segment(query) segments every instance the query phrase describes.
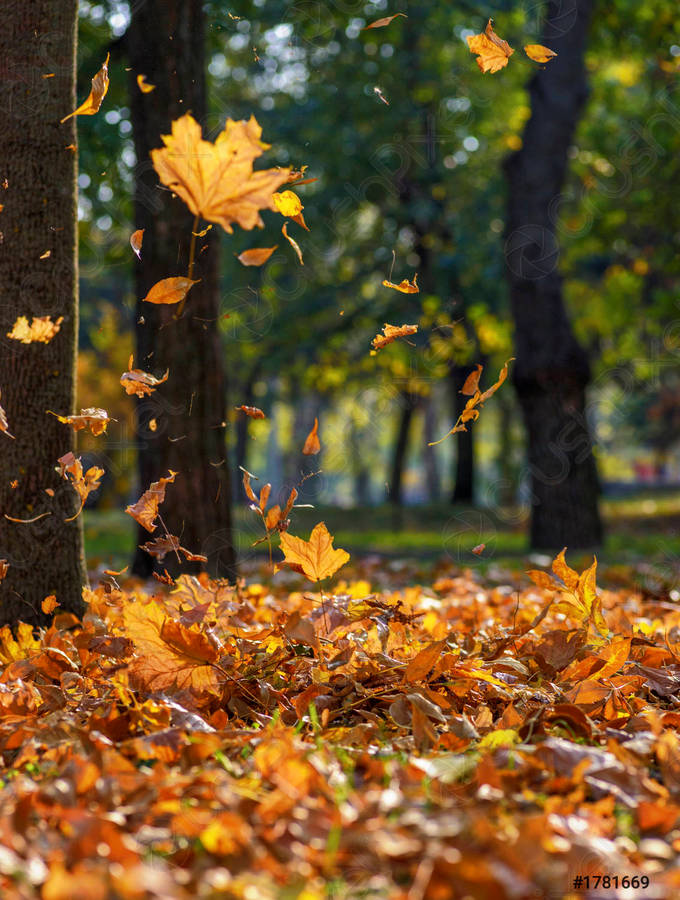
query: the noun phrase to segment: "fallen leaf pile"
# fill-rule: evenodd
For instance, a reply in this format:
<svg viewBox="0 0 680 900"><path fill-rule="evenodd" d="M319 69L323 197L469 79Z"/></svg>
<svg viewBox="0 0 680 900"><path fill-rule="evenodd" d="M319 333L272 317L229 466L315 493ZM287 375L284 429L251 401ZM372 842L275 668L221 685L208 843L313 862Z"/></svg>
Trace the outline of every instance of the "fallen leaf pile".
<svg viewBox="0 0 680 900"><path fill-rule="evenodd" d="M0 845L0 896L187 900L195 898L329 898L342 898L471 897L485 899L569 896L576 875L617 874L654 888L625 896L677 897L680 889L680 710L680 608L627 590L597 590L593 574L575 574L561 556L544 585L483 585L471 573L442 567L427 587L404 586L413 574L367 561L327 592L312 591L293 572L275 576L275 585L229 583L185 575L151 595L135 582L86 590L87 611L81 623L57 608L53 625L35 635L29 625L0 631ZM600 631L591 613L597 606L605 623Z"/></svg>

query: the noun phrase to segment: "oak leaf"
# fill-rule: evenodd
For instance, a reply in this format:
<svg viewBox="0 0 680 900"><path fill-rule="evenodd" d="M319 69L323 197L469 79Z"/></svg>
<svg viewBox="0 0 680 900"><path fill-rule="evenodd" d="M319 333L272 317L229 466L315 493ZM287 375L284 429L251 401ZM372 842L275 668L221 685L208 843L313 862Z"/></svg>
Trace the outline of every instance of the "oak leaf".
<svg viewBox="0 0 680 900"><path fill-rule="evenodd" d="M320 440L318 436L318 418L315 418L313 427L307 436L302 451L303 455L315 455L319 453L321 449Z"/></svg>
<svg viewBox="0 0 680 900"><path fill-rule="evenodd" d="M32 317L30 326L27 317L21 315L17 319L11 331L7 333L7 337L21 342L27 344L38 342L48 344L59 331L64 317L62 316L53 322L50 316L38 317Z"/></svg>
<svg viewBox="0 0 680 900"><path fill-rule="evenodd" d="M383 328L383 335L376 335L371 342L374 349L378 351L394 341L398 338L416 333L418 329L418 325L409 325L405 324L400 326L394 326L386 323Z"/></svg>
<svg viewBox="0 0 680 900"><path fill-rule="evenodd" d="M163 279L154 285L143 299L143 302L147 302L155 304L175 304L183 301L186 295L193 285L199 282L183 276L178 276L169 278Z"/></svg>
<svg viewBox="0 0 680 900"><path fill-rule="evenodd" d="M47 413L56 417L59 421L72 427L75 432L88 428L94 437L106 432L108 423L116 420L110 418L105 410L98 408L87 408L81 410L80 415L61 416L48 410Z"/></svg>
<svg viewBox="0 0 680 900"><path fill-rule="evenodd" d="M527 56L534 61L540 63L546 63L557 56L557 53L542 45L538 44L525 45L524 50Z"/></svg>
<svg viewBox="0 0 680 900"><path fill-rule="evenodd" d="M94 115L99 111L102 102L108 90L109 85L108 64L110 54L107 53L106 59L97 73L92 79L92 84L91 91L87 98L76 110L64 117L61 121L62 124L66 121L74 116L81 115Z"/></svg>
<svg viewBox="0 0 680 900"><path fill-rule="evenodd" d="M174 482L177 473L169 469L169 476L161 477L157 482L153 482L148 490L144 492L137 502L127 507L126 512L148 531L153 532L157 526L155 520L158 514L159 505L164 501L166 485Z"/></svg>
<svg viewBox="0 0 680 900"><path fill-rule="evenodd" d="M403 279L398 285L386 279L382 281L382 285L400 292L410 294L419 292L419 288L417 284L417 273L415 273L411 283L407 279Z"/></svg>
<svg viewBox="0 0 680 900"><path fill-rule="evenodd" d="M514 52L508 43L496 35L492 26L492 20L489 19L484 33L467 37L467 42L471 53L477 56L476 62L483 73L489 72L494 73L507 66L509 58Z"/></svg>
<svg viewBox="0 0 680 900"><path fill-rule="evenodd" d="M285 533L281 534L281 548L284 554L285 560L278 567L286 565L303 574L310 580L316 582L332 575L348 561L350 557L346 551L333 548L333 538L322 521L314 527L309 542Z"/></svg>
<svg viewBox="0 0 680 900"><path fill-rule="evenodd" d="M129 370L121 375L120 382L128 395L135 395L141 398L153 392L158 386L166 381L170 372L167 370L161 378L157 378L151 374L138 369L132 369L133 363L133 356L131 356L128 363Z"/></svg>
<svg viewBox="0 0 680 900"><path fill-rule="evenodd" d="M171 134L162 136L164 147L150 151L152 160L161 182L182 198L194 215L221 225L227 233L232 233L232 222L247 230L263 226L260 209L275 209L273 193L288 180L290 169L253 170L253 162L269 147L260 140L262 130L253 115L248 122L228 119L224 129L213 143L203 140L200 126L189 113L172 122Z"/></svg>
<svg viewBox="0 0 680 900"><path fill-rule="evenodd" d="M278 247L278 244L273 247L267 248L251 248L244 251L236 257L245 266L261 266L268 260Z"/></svg>

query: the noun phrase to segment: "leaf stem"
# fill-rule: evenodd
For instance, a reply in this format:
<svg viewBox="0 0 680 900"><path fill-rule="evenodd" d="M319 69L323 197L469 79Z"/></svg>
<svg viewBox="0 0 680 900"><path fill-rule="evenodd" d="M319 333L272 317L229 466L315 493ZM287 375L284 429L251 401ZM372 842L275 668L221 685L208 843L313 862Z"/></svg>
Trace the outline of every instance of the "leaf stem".
<svg viewBox="0 0 680 900"><path fill-rule="evenodd" d="M187 277L189 280L193 280L193 275L195 259L196 243L197 234L200 220L200 215L196 213L192 227ZM178 319L182 316L186 302L186 293L180 304L175 318Z"/></svg>

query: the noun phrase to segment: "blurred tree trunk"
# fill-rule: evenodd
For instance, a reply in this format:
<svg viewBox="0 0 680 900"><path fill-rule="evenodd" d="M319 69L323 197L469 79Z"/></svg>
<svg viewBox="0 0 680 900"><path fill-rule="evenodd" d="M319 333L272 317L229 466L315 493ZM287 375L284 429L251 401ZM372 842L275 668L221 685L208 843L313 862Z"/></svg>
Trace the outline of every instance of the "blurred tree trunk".
<svg viewBox="0 0 680 900"><path fill-rule="evenodd" d="M585 392L591 376L587 356L574 337L563 302L556 225L567 166L567 154L587 93L584 53L594 0L575 0L572 17L567 26L559 0L549 1L542 42L557 52L558 57L536 72L529 85L531 116L525 127L522 148L507 159L508 207L506 258L512 308L515 324L516 356L513 377L528 434L532 495L531 546L538 549L593 546L601 542L602 530L597 501L598 485L589 427L585 415Z"/></svg>
<svg viewBox="0 0 680 900"><path fill-rule="evenodd" d="M222 577L233 573L234 559L231 526L230 472L225 441L226 390L218 328L219 304L217 228L213 228L198 244L194 277L201 281L191 289L183 316L177 320L177 306L158 306L140 302L152 285L161 279L187 273L193 218L182 201L160 186L150 160L150 149L162 146L161 135L170 133L171 121L190 111L199 122L205 123L206 108L204 19L201 0L146 0L133 6L131 21L123 43L131 68L129 75L130 104L136 153L135 228L145 228L141 262L135 262L137 299L137 366L161 375L168 367L169 379L159 390L137 403L140 490L172 469L180 474L168 488L161 513L169 532L180 536L183 546L209 557L208 571ZM153 559L138 549L132 570L139 575L151 574ZM142 72L156 89L145 95L139 89L135 78ZM150 539L149 533L139 527L138 544ZM173 560L168 556L163 562L172 573ZM197 570L198 564L182 565L184 571ZM150 420L156 419L157 431L149 429Z"/></svg>
<svg viewBox="0 0 680 900"><path fill-rule="evenodd" d="M474 422L467 425L467 431L458 433L452 436L456 449L454 468L454 486L451 498L451 503L472 503L474 499L475 476L474 465ZM453 402L453 422L457 421L464 409L469 397L460 393L469 374L477 368L473 365L452 365L450 369L450 383Z"/></svg>
<svg viewBox="0 0 680 900"><path fill-rule="evenodd" d="M437 503L441 497L441 481L435 447L429 444L437 440L439 436L436 432L437 422L436 407L431 394L424 400L424 430L423 461L426 491L429 503Z"/></svg>
<svg viewBox="0 0 680 900"><path fill-rule="evenodd" d="M5 409L13 439L0 432L0 558L10 563L7 575L0 583L0 624L22 622L45 623L51 618L41 612L41 602L54 593L62 610L82 614L82 586L86 583L81 518L65 522L80 507L74 489L55 472L58 458L74 449L74 433L45 410L65 415L75 411L75 367L78 329L76 153L66 147L76 142L76 119L60 124L60 120L75 109L75 65L77 22L77 0L7 0L3 6L3 24L0 30L0 107L4 116L0 130L0 189L2 244L0 255L0 403ZM63 318L59 332L49 343L25 344L6 338L18 316ZM27 520L47 514L29 525L10 522L5 516ZM54 72L54 78L42 79L44 72ZM45 489L55 490L54 498L47 495Z"/></svg>
<svg viewBox="0 0 680 900"><path fill-rule="evenodd" d="M390 479L388 485L388 501L396 506L400 506L403 500L402 493L402 484L403 474L406 463L410 430L417 403L417 398L407 392L401 392L400 397L400 408L393 449Z"/></svg>

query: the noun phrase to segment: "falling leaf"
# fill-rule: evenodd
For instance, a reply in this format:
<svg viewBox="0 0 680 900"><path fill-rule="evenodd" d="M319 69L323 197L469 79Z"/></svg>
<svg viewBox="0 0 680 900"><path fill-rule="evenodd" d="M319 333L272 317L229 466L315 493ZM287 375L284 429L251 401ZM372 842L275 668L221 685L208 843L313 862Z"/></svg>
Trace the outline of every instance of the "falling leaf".
<svg viewBox="0 0 680 900"><path fill-rule="evenodd" d="M472 550L471 552L476 555L479 556L482 554L486 546L485 543L479 543L481 544L475 546Z"/></svg>
<svg viewBox="0 0 680 900"><path fill-rule="evenodd" d="M396 13L396 14L376 20L363 28L362 30L366 30L384 27L388 25L396 18L400 16L407 17L406 14L400 13Z"/></svg>
<svg viewBox="0 0 680 900"><path fill-rule="evenodd" d="M284 236L289 242L295 251L297 255L300 265L304 265L301 249L297 243L293 238L288 235L287 230L287 223L284 223L282 227L282 232Z"/></svg>
<svg viewBox="0 0 680 900"><path fill-rule="evenodd" d="M467 377L460 393L468 396L473 395L479 390L479 379L484 367L480 364L477 364L476 370L470 373Z"/></svg>
<svg viewBox="0 0 680 900"><path fill-rule="evenodd" d="M50 257L51 255L51 250L47 250L42 254L40 255L39 259L46 259Z"/></svg>
<svg viewBox="0 0 680 900"><path fill-rule="evenodd" d="M44 598L41 604L41 608L44 614L51 614L56 607L60 606L59 602L57 601L56 596L52 594Z"/></svg>
<svg viewBox="0 0 680 900"><path fill-rule="evenodd" d="M241 410L248 416L255 419L265 419L266 417L265 413L260 409L256 407L250 406L243 405L235 407L236 410Z"/></svg>
<svg viewBox="0 0 680 900"><path fill-rule="evenodd" d="M488 389L483 393L478 390L478 383L483 367L478 365L477 371L473 372L466 380L462 393L468 393L474 390L473 394L467 402L456 423L444 437L437 441L428 443L428 446L434 446L440 443L452 434L467 431L466 423L470 421L477 421L482 406L498 389L506 380L508 372L508 365L514 358L506 361L499 374L498 380Z"/></svg>
<svg viewBox="0 0 680 900"><path fill-rule="evenodd" d="M414 334L418 331L418 325L410 325L394 326L386 323L383 328L383 335L376 335L371 342L374 349L378 351L394 341L398 338Z"/></svg>
<svg viewBox="0 0 680 900"><path fill-rule="evenodd" d="M88 428L94 437L106 432L108 423L115 420L110 418L105 410L97 408L88 408L82 409L80 415L61 416L49 410L45 412L56 417L59 421L72 427L75 432Z"/></svg>
<svg viewBox="0 0 680 900"><path fill-rule="evenodd" d="M487 72L494 73L507 66L509 57L515 52L505 40L499 38L493 30L491 18L489 19L484 33L467 37L467 42L471 53L477 56L477 64L483 73Z"/></svg>
<svg viewBox="0 0 680 900"><path fill-rule="evenodd" d="M5 559L0 559L0 581L2 581L6 576L10 566L8 561Z"/></svg>
<svg viewBox="0 0 680 900"><path fill-rule="evenodd" d="M399 292L411 294L420 292L417 283L417 274L416 272L411 283L406 279L402 280L398 285L388 280L383 280L382 282L383 286L399 291Z"/></svg>
<svg viewBox="0 0 680 900"><path fill-rule="evenodd" d="M142 74L138 74L136 79L138 86L142 93L149 93L155 90L156 86L146 82L146 75Z"/></svg>
<svg viewBox="0 0 680 900"><path fill-rule="evenodd" d="M557 53L542 45L538 44L525 45L524 50L527 56L534 61L540 63L546 63L557 56Z"/></svg>
<svg viewBox="0 0 680 900"><path fill-rule="evenodd" d="M106 94L109 86L108 64L110 54L107 53L107 57L101 68L92 80L92 84L91 91L88 97L81 106L61 120L62 124L73 116L82 115L93 115L97 113Z"/></svg>
<svg viewBox="0 0 680 900"><path fill-rule="evenodd" d="M76 518L80 513L89 494L96 490L100 487L100 479L104 474L104 470L96 466L91 466L84 474L81 459L76 457L70 452L58 459L59 466L56 470L64 479L70 481L80 500L80 507L77 513L64 521L69 522Z"/></svg>
<svg viewBox="0 0 680 900"><path fill-rule="evenodd" d="M252 248L244 251L236 257L245 266L261 266L268 260L278 247L278 244L273 247L267 248Z"/></svg>
<svg viewBox="0 0 680 900"><path fill-rule="evenodd" d="M227 233L232 233L232 222L247 230L264 225L258 211L264 209L275 209L273 193L288 180L290 169L253 170L253 162L269 147L260 140L261 128L253 116L248 122L228 119L223 130L214 143L202 140L200 125L188 113L172 123L171 135L162 136L165 147L151 151L152 161L162 183L180 196L194 214L221 225Z"/></svg>
<svg viewBox="0 0 680 900"><path fill-rule="evenodd" d="M373 90L376 95L384 104L389 106L390 104L380 87L374 86ZM388 286L394 286L393 284Z"/></svg>
<svg viewBox="0 0 680 900"><path fill-rule="evenodd" d="M143 371L139 369L132 369L133 361L132 355L128 362L129 370L121 375L120 382L128 395L135 395L141 398L153 392L158 386L166 381L169 374L168 369L161 378L157 378L149 373Z"/></svg>
<svg viewBox="0 0 680 900"><path fill-rule="evenodd" d="M144 233L145 229L139 229L134 231L130 238L130 244L133 250L139 259L141 259L141 251Z"/></svg>
<svg viewBox="0 0 680 900"><path fill-rule="evenodd" d="M304 208L298 196L293 191L287 190L280 193L273 193L273 198L275 207L278 212L285 217L293 217L299 214Z"/></svg>
<svg viewBox="0 0 680 900"><path fill-rule="evenodd" d="M29 326L27 317L21 315L16 321L11 331L7 333L7 337L28 344L36 342L49 343L59 331L64 317L62 316L53 322L50 316L38 317L33 317Z"/></svg>
<svg viewBox="0 0 680 900"><path fill-rule="evenodd" d="M8 422L5 411L1 405L0 407L0 431L6 434L10 438L14 439L13 435L9 433L8 428L9 427Z"/></svg>
<svg viewBox="0 0 680 900"><path fill-rule="evenodd" d="M147 302L155 304L175 304L183 301L186 295L193 285L199 282L183 276L178 276L161 280L154 285L143 299L143 302Z"/></svg>
<svg viewBox="0 0 680 900"><path fill-rule="evenodd" d="M161 561L168 553L176 553L181 552L188 561L207 561L207 557L199 554L195 554L180 545L180 539L174 535L166 534L167 535L157 537L150 541L140 546L144 551Z"/></svg>
<svg viewBox="0 0 680 900"><path fill-rule="evenodd" d="M177 473L169 469L169 476L161 477L157 482L153 482L136 503L128 506L125 511L149 532L153 532L157 526L155 520L159 512L159 505L164 501L166 485L174 482Z"/></svg>
<svg viewBox="0 0 680 900"><path fill-rule="evenodd" d="M316 582L332 575L348 561L350 557L346 551L333 548L333 538L329 533L324 523L322 522L315 526L308 542L285 533L281 535L281 546L285 559L281 566L286 565L302 573L310 580Z"/></svg>
<svg viewBox="0 0 680 900"><path fill-rule="evenodd" d="M306 439L302 451L303 455L315 455L319 453L321 449L320 440L318 436L318 418L315 418L313 427Z"/></svg>

